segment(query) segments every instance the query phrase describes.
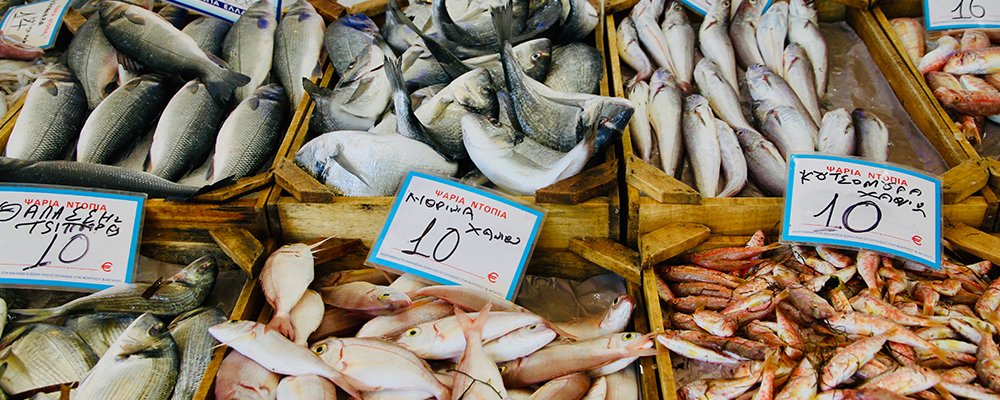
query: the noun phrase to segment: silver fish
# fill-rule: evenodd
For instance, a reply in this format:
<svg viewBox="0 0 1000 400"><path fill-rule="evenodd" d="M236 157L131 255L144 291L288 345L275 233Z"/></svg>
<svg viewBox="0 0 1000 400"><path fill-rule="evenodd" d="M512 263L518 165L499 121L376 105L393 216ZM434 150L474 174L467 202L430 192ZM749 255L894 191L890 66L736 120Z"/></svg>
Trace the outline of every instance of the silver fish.
<svg viewBox="0 0 1000 400"><path fill-rule="evenodd" d="M311 122L311 129L316 132L327 132L339 130L367 130L372 128L389 103L391 94L391 86L384 70L384 53L377 45L370 45L360 54L350 69L341 74L342 78L333 89L320 88L311 82L302 82L305 90L316 103Z"/></svg>
<svg viewBox="0 0 1000 400"><path fill-rule="evenodd" d="M717 135L716 120L707 100L700 95L694 94L685 99L683 118L683 136L688 158L692 165L698 191L705 197L715 197L719 186L721 163L721 150Z"/></svg>
<svg viewBox="0 0 1000 400"><path fill-rule="evenodd" d="M650 94L649 85L641 81L633 84L628 90L627 97L637 112L629 122L629 128L633 146L633 150L639 158L647 162L652 162L652 158L653 140L648 109Z"/></svg>
<svg viewBox="0 0 1000 400"><path fill-rule="evenodd" d="M686 11L680 2L674 1L667 7L661 29L667 41L670 57L677 82L680 87L685 93L690 92L695 69L695 46L696 38L694 30L689 21Z"/></svg>
<svg viewBox="0 0 1000 400"><path fill-rule="evenodd" d="M238 105L230 114L220 128L215 146L215 154L213 160L213 183L228 178L238 179L254 174L272 154L277 147L287 110L286 102L287 98L283 88L275 83L260 88Z"/></svg>
<svg viewBox="0 0 1000 400"><path fill-rule="evenodd" d="M784 46L788 30L788 14L789 8L787 2L775 2L771 6L761 17L757 25L755 34L758 47L764 62L764 65L773 71L778 72L783 71L783 61L782 61Z"/></svg>
<svg viewBox="0 0 1000 400"><path fill-rule="evenodd" d="M730 0L720 0L712 4L699 29L698 39L701 51L704 56L711 59L721 68L727 81L735 91L739 91L738 79L736 72L736 63L733 45L728 33Z"/></svg>
<svg viewBox="0 0 1000 400"><path fill-rule="evenodd" d="M731 2L734 6L738 6L729 29L729 36L733 45L737 58L741 65L745 67L756 64L763 64L765 63L757 44L756 37L757 26L761 16L757 3L761 0L740 0Z"/></svg>
<svg viewBox="0 0 1000 400"><path fill-rule="evenodd" d="M250 77L250 82L236 89L234 95L234 102L238 103L249 97L265 80L270 72L274 51L275 32L277 28L277 20L275 14L274 0L258 0L249 7L233 25L227 34L222 47L222 58L233 71Z"/></svg>
<svg viewBox="0 0 1000 400"><path fill-rule="evenodd" d="M438 84L447 84L451 81L437 60L421 45L416 45L407 49L400 58L402 64L404 79L409 90L415 90L428 86ZM515 58L527 75L537 80L544 80L549 73L552 57L552 45L550 39L542 38L521 43L513 48ZM461 60L463 64L470 69L485 68L489 70L494 82L502 82L504 78L503 68L500 62L499 54L490 54Z"/></svg>
<svg viewBox="0 0 1000 400"><path fill-rule="evenodd" d="M597 9L588 0L565 0L561 1L564 15L560 22L560 28L559 38L564 41L571 42L581 40L594 31L598 24L600 19ZM567 5L570 11L566 14Z"/></svg>
<svg viewBox="0 0 1000 400"><path fill-rule="evenodd" d="M375 42L375 38L378 32L378 26L364 14L353 14L336 19L327 27L324 39L324 43L331 63L336 71L342 75L342 71L347 71L359 54ZM378 57L379 61L383 57Z"/></svg>
<svg viewBox="0 0 1000 400"><path fill-rule="evenodd" d="M163 110L153 135L153 140L149 153L149 172L167 180L176 181L203 163L208 156L215 142L217 132L224 116L224 110L210 94L204 84L197 80L191 80L172 97Z"/></svg>
<svg viewBox="0 0 1000 400"><path fill-rule="evenodd" d="M75 394L80 399L135 399L164 400L169 399L178 375L179 357L176 344L164 324L151 314L144 314L133 322L113 344L81 383Z"/></svg>
<svg viewBox="0 0 1000 400"><path fill-rule="evenodd" d="M197 18L185 26L182 31L194 40L200 48L209 53L217 56L221 53L222 45L228 32L232 25L228 22L217 18L206 16L202 16Z"/></svg>
<svg viewBox="0 0 1000 400"><path fill-rule="evenodd" d="M633 8L630 16L634 23L640 42L651 59L655 61L658 66L662 68L666 68L676 75L677 73L671 59L667 41L663 31L657 26L656 21L657 16L653 15L650 0L640 0Z"/></svg>
<svg viewBox="0 0 1000 400"><path fill-rule="evenodd" d="M755 102L755 109L759 116L762 132L777 148L787 161L794 153L809 153L815 150L818 132L811 124L810 117L797 112L794 108L779 104L775 104L767 100Z"/></svg>
<svg viewBox="0 0 1000 400"><path fill-rule="evenodd" d="M681 126L683 107L683 95L670 73L664 69L658 69L653 74L650 86L650 104L648 110L649 118L654 132L656 136L656 140L659 151L661 169L671 176L675 176L681 163L684 146Z"/></svg>
<svg viewBox="0 0 1000 400"><path fill-rule="evenodd" d="M15 394L42 387L78 381L84 377L97 361L96 357L84 341L73 331L59 326L44 324L31 324L19 327L5 334L0 344L3 349L0 353L0 363L7 364L7 369L0 377L0 386L5 392Z"/></svg>
<svg viewBox="0 0 1000 400"><path fill-rule="evenodd" d="M299 1L286 13L277 29L275 36L275 43L273 67L280 82L285 89L289 99L288 104L292 113L299 104L305 93L301 79L306 78L316 81L321 77L322 73L319 63L320 53L323 47L324 25L322 18L308 1Z"/></svg>
<svg viewBox="0 0 1000 400"><path fill-rule="evenodd" d="M528 75L557 91L596 94L598 90L604 68L602 55L592 46L581 43L572 43L554 48L551 54L551 67L543 80L529 74ZM517 57L517 50L515 46L515 57Z"/></svg>
<svg viewBox="0 0 1000 400"><path fill-rule="evenodd" d="M169 100L171 94L164 76L156 74L147 74L131 80L117 89L96 107L82 127L76 150L76 160L82 162L108 164L117 161L136 140L146 133L151 122L157 117Z"/></svg>
<svg viewBox="0 0 1000 400"><path fill-rule="evenodd" d="M633 19L626 17L620 21L616 34L617 45L620 58L637 73L631 82L646 80L653 72L653 67L651 62L639 44L638 34Z"/></svg>
<svg viewBox="0 0 1000 400"><path fill-rule="evenodd" d="M201 78L215 98L221 102L228 102L235 88L246 85L251 79L245 75L234 72L213 62L194 40L152 12L136 6L116 1L109 0L101 3L100 12L104 33L117 50L155 70L167 73L177 73L188 78Z"/></svg>
<svg viewBox="0 0 1000 400"><path fill-rule="evenodd" d="M824 38L818 27L817 11L808 5L806 0L791 0L789 8L788 31L788 38L789 42L798 44L803 47L813 67L816 84L817 95L821 98L826 94L828 78L828 49Z"/></svg>
<svg viewBox="0 0 1000 400"><path fill-rule="evenodd" d="M718 197L730 197L734 196L740 192L746 184L748 175L746 159L744 155L738 139L735 133L731 127L723 121L716 120L717 135L720 146L721 156L721 164L722 172L726 179L726 184L719 192Z"/></svg>
<svg viewBox="0 0 1000 400"><path fill-rule="evenodd" d="M556 332L543 324L534 324L519 329L509 333L494 340L483 344L484 349L489 357L496 363L500 363L527 356L552 342L557 336Z"/></svg>
<svg viewBox="0 0 1000 400"><path fill-rule="evenodd" d="M423 42L420 36L391 12L385 13L385 22L381 29L381 34L388 45L399 55L414 46L423 46ZM414 2L410 4L404 12L406 17L411 19L414 25L421 29L426 34L432 34L431 30L436 30L432 20L432 14L430 10L430 4L425 2ZM376 25L372 32L379 32L379 29ZM339 20L343 18L333 21L335 24ZM359 40L366 40L359 36ZM328 44L328 54L330 48ZM345 18L353 16L346 16Z"/></svg>
<svg viewBox="0 0 1000 400"><path fill-rule="evenodd" d="M18 117L10 134L6 149L6 156L26 160L39 161L59 159L71 145L81 126L86 112L86 100L83 88L78 84L69 70L61 64L53 64L45 69L28 90L22 110Z"/></svg>
<svg viewBox="0 0 1000 400"><path fill-rule="evenodd" d="M817 146L818 152L828 154L850 156L855 154L856 145L855 130L852 119L851 114L844 109L840 108L826 113L823 117L821 124Z"/></svg>
<svg viewBox="0 0 1000 400"><path fill-rule="evenodd" d="M488 71L484 69L476 69L463 75L454 81L420 107L414 111L414 115L426 129L426 133L436 142L440 144L445 152L454 159L465 158L466 152L462 137L461 117L467 113L472 112L490 116L496 116L499 107L493 82Z"/></svg>
<svg viewBox="0 0 1000 400"><path fill-rule="evenodd" d="M751 97L755 102L760 101L767 100L779 105L791 107L799 111L807 120L812 126L815 131L819 128L816 122L810 117L810 113L799 99L791 87L780 75L761 65L754 65L749 67L746 76L746 81Z"/></svg>
<svg viewBox="0 0 1000 400"><path fill-rule="evenodd" d="M98 188L145 193L152 198L164 198L187 199L201 192L203 188L192 186L182 185L163 179L151 174L115 166L67 161L48 161L34 162L0 156L0 179L6 182L11 182L60 185Z"/></svg>
<svg viewBox="0 0 1000 400"><path fill-rule="evenodd" d="M382 390L421 390L426 392L425 396L440 399L447 399L450 393L449 388L438 381L425 361L399 345L378 339L364 338L329 338L314 344L311 348L323 361L346 376L359 381L365 386L378 387ZM389 365L393 366L392 379L386 380L381 372Z"/></svg>
<svg viewBox="0 0 1000 400"><path fill-rule="evenodd" d="M176 343L180 361L177 380L174 387L172 399L177 400L186 400L191 398L200 385L213 355L213 348L217 343L213 337L208 334L208 328L226 321L226 316L223 311L213 307L202 307L177 316L167 327L170 334Z"/></svg>
<svg viewBox="0 0 1000 400"><path fill-rule="evenodd" d="M853 120L856 134L857 146L857 154L864 158L880 162L887 161L888 157L889 135L887 128L877 115L872 112L861 109L856 109L851 113Z"/></svg>
<svg viewBox="0 0 1000 400"><path fill-rule="evenodd" d="M737 128L752 129L750 124L743 115L738 93L734 91L727 83L721 68L715 62L708 58L702 58L695 68L695 79L702 94L709 102L715 115L733 127Z"/></svg>
<svg viewBox="0 0 1000 400"><path fill-rule="evenodd" d="M819 124L822 118L817 94L813 69L808 57L802 47L797 44L793 43L785 47L783 58L784 62L783 73L784 78L795 93L816 124Z"/></svg>
<svg viewBox="0 0 1000 400"><path fill-rule="evenodd" d="M123 313L101 313L86 314L71 318L67 322L65 326L79 335L83 340L93 351L96 356L95 361L102 356L133 321L137 318L137 314Z"/></svg>
<svg viewBox="0 0 1000 400"><path fill-rule="evenodd" d="M787 179L787 165L784 159L773 144L756 131L741 129L736 129L737 135L746 159L748 169L753 180L758 186L772 196L783 196Z"/></svg>
<svg viewBox="0 0 1000 400"><path fill-rule="evenodd" d="M94 14L77 30L66 52L66 63L75 76L81 78L81 83L86 94L89 109L93 110L111 91L117 72L118 54L105 35L100 26L100 15Z"/></svg>

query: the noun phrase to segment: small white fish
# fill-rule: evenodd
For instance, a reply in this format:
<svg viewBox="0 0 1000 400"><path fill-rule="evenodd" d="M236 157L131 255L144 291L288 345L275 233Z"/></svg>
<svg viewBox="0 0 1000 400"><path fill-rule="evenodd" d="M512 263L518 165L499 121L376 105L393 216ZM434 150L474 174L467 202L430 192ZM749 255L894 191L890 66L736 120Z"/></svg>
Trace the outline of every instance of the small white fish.
<svg viewBox="0 0 1000 400"><path fill-rule="evenodd" d="M312 251L318 244L311 246L301 243L296 243L283 246L270 255L266 261L260 275L260 281L265 297L275 312L268 327L295 341L295 330L292 324L290 312L301 298L314 278L314 261Z"/></svg>
<svg viewBox="0 0 1000 400"><path fill-rule="evenodd" d="M321 297L318 293L312 290L307 290L290 312L291 323L294 328L295 336L294 342L299 345L304 347L308 347L308 339L313 332L318 328L322 321L325 307Z"/></svg>
<svg viewBox="0 0 1000 400"><path fill-rule="evenodd" d="M649 118L647 113L649 100L649 85L645 82L640 81L634 83L628 90L627 96L635 110L632 118L629 122L629 128L633 146L633 150L639 158L648 163L652 163L652 158L653 140Z"/></svg>

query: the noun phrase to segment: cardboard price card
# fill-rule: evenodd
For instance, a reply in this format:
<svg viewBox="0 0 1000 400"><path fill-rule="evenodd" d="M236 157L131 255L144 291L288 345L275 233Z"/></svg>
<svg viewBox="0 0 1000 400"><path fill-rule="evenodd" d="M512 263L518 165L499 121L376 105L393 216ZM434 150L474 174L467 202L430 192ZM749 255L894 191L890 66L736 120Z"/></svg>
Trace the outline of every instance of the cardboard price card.
<svg viewBox="0 0 1000 400"><path fill-rule="evenodd" d="M417 172L410 172L398 193L394 205L379 237L367 259L367 263L414 275L443 284L479 287L511 301L516 293L544 217L543 213L489 191L471 187L443 178Z"/></svg>
<svg viewBox="0 0 1000 400"><path fill-rule="evenodd" d="M718 0L680 0L682 4L686 5L690 9L703 16L705 16L713 3ZM774 0L767 0L762 12L769 9ZM730 4L733 11L738 5L738 0L732 0Z"/></svg>
<svg viewBox="0 0 1000 400"><path fill-rule="evenodd" d="M96 291L118 284L132 282L136 262L145 195L81 190L47 186L16 186L0 185L0 235L4 240L0 241L0 285L39 287L54 287Z"/></svg>
<svg viewBox="0 0 1000 400"><path fill-rule="evenodd" d="M0 22L0 28L4 35L16 40L22 44L48 49L54 46L56 38L70 4L70 0L52 0L36 2L9 8Z"/></svg>
<svg viewBox="0 0 1000 400"><path fill-rule="evenodd" d="M233 23L252 5L259 0L165 0L168 2L187 9ZM281 17L282 4L282 0L274 0L276 15Z"/></svg>
<svg viewBox="0 0 1000 400"><path fill-rule="evenodd" d="M812 154L796 154L791 157L781 240L786 241L866 249L902 257L936 268L941 264L941 182L936 178L903 168L851 158Z"/></svg>
<svg viewBox="0 0 1000 400"><path fill-rule="evenodd" d="M924 0L924 13L926 29L930 31L952 29L978 28L983 29L1000 29L1000 1L994 0Z"/></svg>

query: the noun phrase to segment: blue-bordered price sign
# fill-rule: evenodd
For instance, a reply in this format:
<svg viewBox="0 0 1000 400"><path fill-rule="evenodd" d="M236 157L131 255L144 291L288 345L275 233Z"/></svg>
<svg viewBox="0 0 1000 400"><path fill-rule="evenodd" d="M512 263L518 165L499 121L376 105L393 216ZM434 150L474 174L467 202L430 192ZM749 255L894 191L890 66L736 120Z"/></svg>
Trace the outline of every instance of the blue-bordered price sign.
<svg viewBox="0 0 1000 400"><path fill-rule="evenodd" d="M926 28L930 31L940 30L976 28L983 29L1000 29L1000 1L996 0L924 0L924 15Z"/></svg>
<svg viewBox="0 0 1000 400"><path fill-rule="evenodd" d="M0 239L0 285L34 287L54 287L77 290L97 291L118 284L132 282L136 263L146 194L79 189L54 186L18 185L0 185Z"/></svg>
<svg viewBox="0 0 1000 400"><path fill-rule="evenodd" d="M23 44L48 49L53 48L65 15L69 8L70 0L48 0L8 8L0 23L0 30L7 36Z"/></svg>
<svg viewBox="0 0 1000 400"><path fill-rule="evenodd" d="M261 0L165 0L168 2L178 6L184 8L229 22L235 23L246 10L252 5ZM280 17L283 6L281 0L272 0L275 6L276 15Z"/></svg>
<svg viewBox="0 0 1000 400"><path fill-rule="evenodd" d="M462 184L452 180L418 172L410 172L399 191L387 220L367 259L368 264L415 275L442 284L478 287L510 300L515 296L544 219L544 212L526 206L494 192Z"/></svg>
<svg viewBox="0 0 1000 400"><path fill-rule="evenodd" d="M897 166L876 163L859 159L813 154L795 154L790 161L782 235L783 241L866 249L906 258L938 269L941 262L941 184L938 178Z"/></svg>
<svg viewBox="0 0 1000 400"><path fill-rule="evenodd" d="M680 0L682 4L683 4L700 15L705 16L710 7L715 0ZM767 3L763 7L762 12L770 8L774 0L763 0ZM738 4L738 0L731 0L731 7L734 11Z"/></svg>

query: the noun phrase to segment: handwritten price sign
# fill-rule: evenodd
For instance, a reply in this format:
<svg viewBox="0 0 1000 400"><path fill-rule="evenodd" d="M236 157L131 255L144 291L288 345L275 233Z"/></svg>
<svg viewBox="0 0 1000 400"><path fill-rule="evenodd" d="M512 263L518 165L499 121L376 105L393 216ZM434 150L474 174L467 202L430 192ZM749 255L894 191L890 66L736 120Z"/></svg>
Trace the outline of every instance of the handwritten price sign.
<svg viewBox="0 0 1000 400"><path fill-rule="evenodd" d="M100 290L120 283L131 282L135 266L145 195L87 191L37 186L0 186L0 237L4 238L0 243L0 284L20 286L46 286L85 290Z"/></svg>
<svg viewBox="0 0 1000 400"><path fill-rule="evenodd" d="M705 16L707 12L710 8L713 3L719 0L680 0L685 6L703 16ZM762 10L765 11L769 9L774 0L763 0L767 2ZM732 0L731 4L736 0ZM732 4L731 7L736 7ZM731 8L734 10L736 8Z"/></svg>
<svg viewBox="0 0 1000 400"><path fill-rule="evenodd" d="M416 275L442 284L471 286L484 289L510 300L515 295L544 217L543 213L493 193L422 173L410 172L401 188L385 225L367 260L370 264Z"/></svg>
<svg viewBox="0 0 1000 400"><path fill-rule="evenodd" d="M233 23L252 5L258 0L167 0L167 2L193 11ZM276 13L280 18L283 7L282 0L275 0Z"/></svg>
<svg viewBox="0 0 1000 400"><path fill-rule="evenodd" d="M1000 1L994 0L924 0L924 12L927 29L932 31L937 30L975 28L996 29L1000 28Z"/></svg>
<svg viewBox="0 0 1000 400"><path fill-rule="evenodd" d="M940 180L923 174L892 166L850 158L810 154L798 154L791 157L782 236L783 241L802 242L867 249L903 257L937 268L941 261L941 249Z"/></svg>
<svg viewBox="0 0 1000 400"><path fill-rule="evenodd" d="M53 47L65 14L69 8L70 0L49 0L9 8L0 22L0 29L5 35L18 41L23 44L48 49Z"/></svg>

